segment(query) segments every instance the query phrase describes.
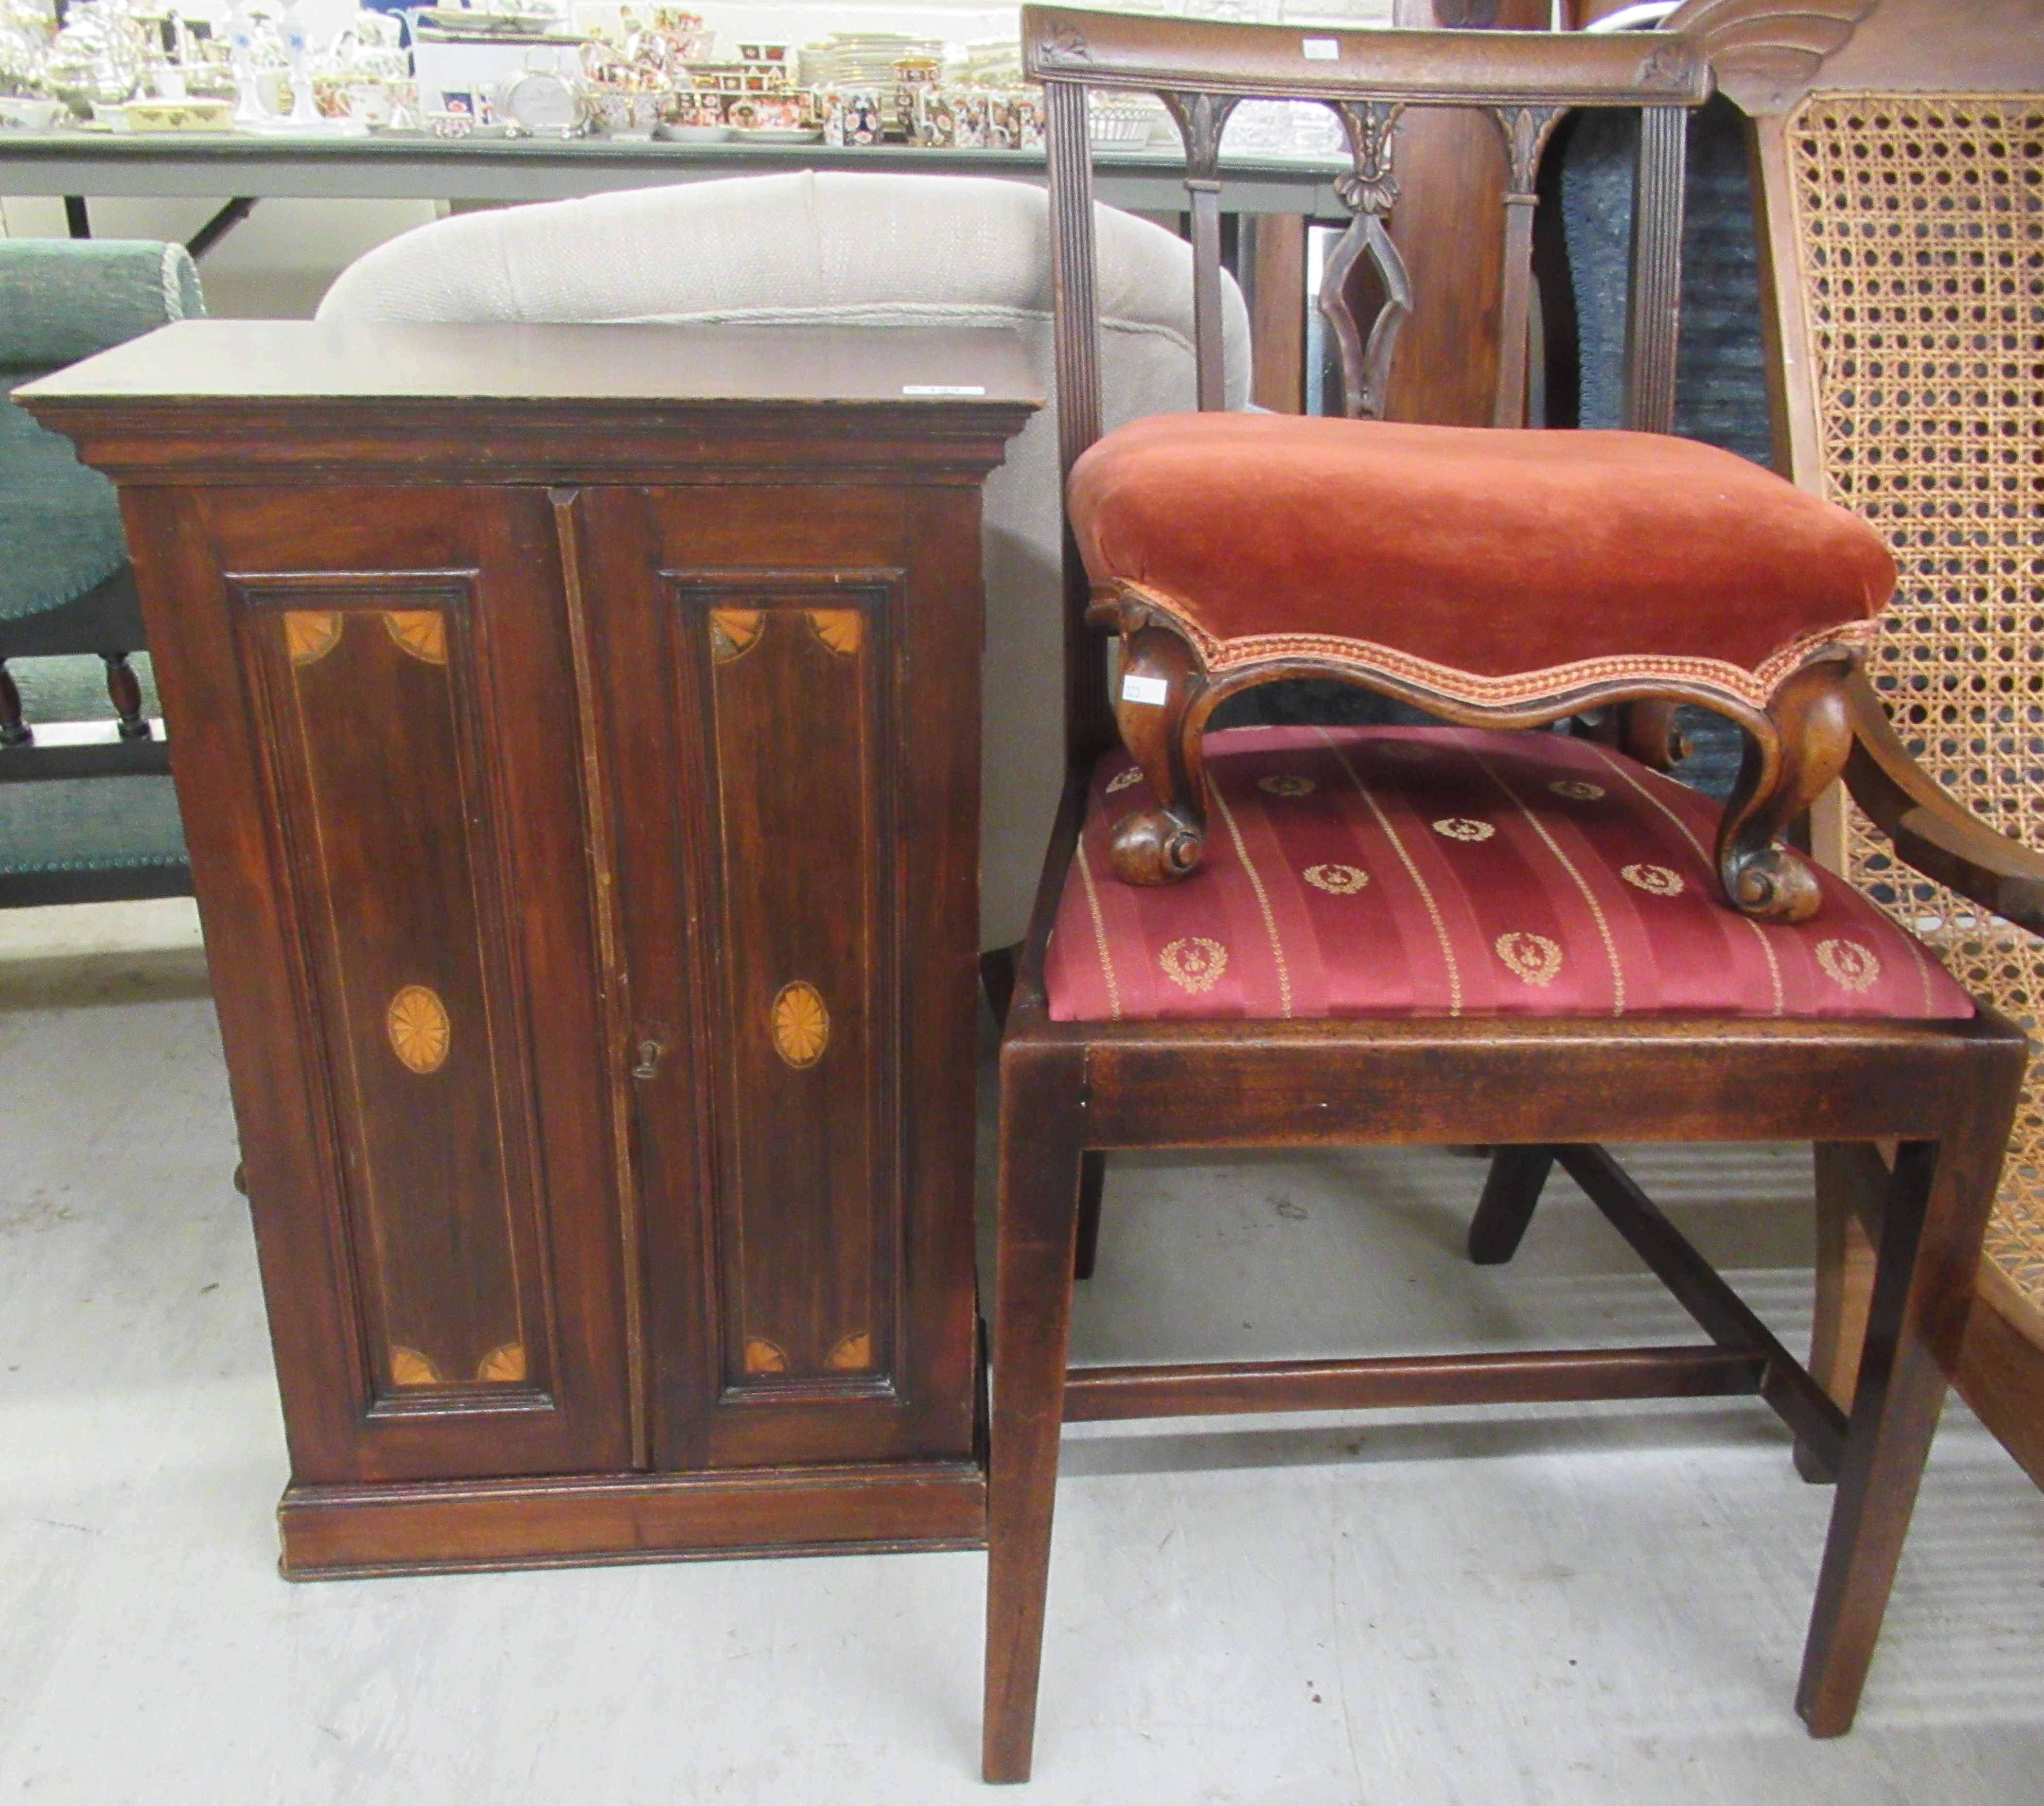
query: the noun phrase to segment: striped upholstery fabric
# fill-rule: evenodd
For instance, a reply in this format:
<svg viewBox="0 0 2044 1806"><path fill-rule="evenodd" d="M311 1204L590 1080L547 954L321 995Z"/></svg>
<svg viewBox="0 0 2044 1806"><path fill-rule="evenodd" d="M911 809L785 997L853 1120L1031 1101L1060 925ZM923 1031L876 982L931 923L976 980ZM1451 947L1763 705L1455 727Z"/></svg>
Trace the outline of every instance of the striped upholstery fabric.
<svg viewBox="0 0 2044 1806"><path fill-rule="evenodd" d="M1048 952L1049 1013L1058 1020L1446 1016L1684 1015L1732 1016L1956 1018L1973 1014L1973 1001L1923 946L1842 880L1820 873L1825 901L1813 920L1796 927L1762 926L1723 904L1709 856L1719 812L1708 799L1597 744L1555 735L1432 728L1236 728L1207 736L1214 805L1203 863L1180 885L1138 888L1115 878L1108 848L1112 824L1131 809L1152 806L1148 787L1124 751L1102 759Z"/></svg>

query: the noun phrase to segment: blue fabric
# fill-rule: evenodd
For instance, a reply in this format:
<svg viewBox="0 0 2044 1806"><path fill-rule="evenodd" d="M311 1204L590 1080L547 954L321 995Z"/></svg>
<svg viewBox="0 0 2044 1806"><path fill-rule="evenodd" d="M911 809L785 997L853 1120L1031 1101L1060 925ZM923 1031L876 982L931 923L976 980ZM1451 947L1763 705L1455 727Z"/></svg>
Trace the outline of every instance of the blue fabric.
<svg viewBox="0 0 2044 1806"><path fill-rule="evenodd" d="M182 246L152 240L0 240L0 390L5 390L175 320L204 313L196 266ZM64 605L114 574L127 559L116 490L103 476L79 464L69 440L44 430L24 409L0 398L0 620L16 619Z"/></svg>
<svg viewBox="0 0 2044 1806"><path fill-rule="evenodd" d="M182 246L155 240L13 239L0 240L0 368L16 375L67 365L170 322L202 314L205 308L195 264Z"/></svg>
<svg viewBox="0 0 2044 1806"><path fill-rule="evenodd" d="M186 861L185 845L171 779L157 774L0 782L0 873L87 872L180 866Z"/></svg>
<svg viewBox="0 0 2044 1806"><path fill-rule="evenodd" d="M105 476L78 463L70 440L42 429L25 410L8 401L0 403L0 620L17 618L62 605L88 591L121 568L127 557L117 492ZM41 372L30 371L4 378L7 390Z"/></svg>

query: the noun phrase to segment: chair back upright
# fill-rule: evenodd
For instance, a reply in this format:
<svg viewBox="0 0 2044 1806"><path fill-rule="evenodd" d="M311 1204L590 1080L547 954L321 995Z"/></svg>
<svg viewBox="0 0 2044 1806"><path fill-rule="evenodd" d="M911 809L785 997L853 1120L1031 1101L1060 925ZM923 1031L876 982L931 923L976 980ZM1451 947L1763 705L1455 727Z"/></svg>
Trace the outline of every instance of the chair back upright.
<svg viewBox="0 0 2044 1806"><path fill-rule="evenodd" d="M1221 139L1231 110L1243 99L1306 101L1326 105L1341 122L1353 167L1335 183L1351 222L1327 260L1320 298L1339 351L1345 411L1352 417L1380 417L1400 325L1419 304L1387 225L1399 192L1392 153L1400 116L1408 107L1480 108L1503 134L1510 172L1500 227L1504 248L1494 425L1526 423L1535 182L1542 151L1558 120L1575 106L1641 108L1626 353L1624 425L1638 430L1672 432L1674 413L1685 152L1689 113L1713 92L1708 40L1702 33L1613 33L1362 29L1223 24L1025 6L1021 14L1024 68L1045 86L1061 465L1066 473L1102 432L1097 298L1087 96L1092 89L1154 93L1171 112L1183 138L1192 236L1199 407L1222 408ZM1088 581L1068 537L1066 555L1068 744L1074 763L1089 763L1116 736L1097 632L1085 624Z"/></svg>

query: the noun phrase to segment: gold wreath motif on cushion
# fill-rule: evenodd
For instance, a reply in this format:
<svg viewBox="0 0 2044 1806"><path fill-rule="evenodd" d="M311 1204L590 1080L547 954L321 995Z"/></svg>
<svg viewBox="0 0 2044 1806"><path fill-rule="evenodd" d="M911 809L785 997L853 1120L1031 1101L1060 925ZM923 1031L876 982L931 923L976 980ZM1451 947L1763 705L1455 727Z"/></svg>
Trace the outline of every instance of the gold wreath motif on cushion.
<svg viewBox="0 0 2044 1806"><path fill-rule="evenodd" d="M1139 782L1143 774L1139 767L1132 767L1109 780L1105 787L1105 794L1114 794Z"/></svg>
<svg viewBox="0 0 2044 1806"><path fill-rule="evenodd" d="M862 643L863 621L859 611L853 609L813 609L807 611L808 622L818 640L832 652L844 657L856 657Z"/></svg>
<svg viewBox="0 0 2044 1806"><path fill-rule="evenodd" d="M1197 994L1212 989L1226 971L1229 956L1223 944L1206 937L1181 937L1166 944L1158 955L1158 963L1166 976L1186 991Z"/></svg>
<svg viewBox="0 0 2044 1806"><path fill-rule="evenodd" d="M1431 824L1435 831L1446 838L1466 843L1477 843L1489 840L1496 832L1494 825L1485 822L1464 818L1450 817L1436 820Z"/></svg>
<svg viewBox="0 0 2044 1806"><path fill-rule="evenodd" d="M764 611L717 608L709 612L709 628L713 660L718 663L729 663L742 656L756 644L764 630Z"/></svg>
<svg viewBox="0 0 2044 1806"><path fill-rule="evenodd" d="M1312 793L1316 786L1312 778L1301 774L1280 774L1266 776L1258 781L1258 788L1273 796L1289 797L1301 796Z"/></svg>
<svg viewBox="0 0 2044 1806"><path fill-rule="evenodd" d="M1370 882L1369 874L1359 867L1340 863L1323 863L1305 867L1301 874L1308 883L1327 893L1339 896L1354 895L1366 888Z"/></svg>
<svg viewBox="0 0 2044 1806"><path fill-rule="evenodd" d="M1685 881L1672 869L1654 864L1628 864L1620 867L1620 875L1629 885L1657 897L1672 897L1682 894L1686 889Z"/></svg>
<svg viewBox="0 0 2044 1806"><path fill-rule="evenodd" d="M448 657L445 615L440 610L384 610L382 619L391 640L410 656L432 665L445 665Z"/></svg>
<svg viewBox="0 0 2044 1806"><path fill-rule="evenodd" d="M1495 944L1496 952L1508 969L1523 982L1534 986L1546 986L1559 974L1564 961L1561 947L1548 937L1520 930L1499 936Z"/></svg>
<svg viewBox="0 0 2044 1806"><path fill-rule="evenodd" d="M776 1343L764 1337L748 1337L744 1343L743 1358L745 1370L750 1374L781 1373L788 1370L789 1362L786 1352Z"/></svg>
<svg viewBox="0 0 2044 1806"><path fill-rule="evenodd" d="M770 1013L771 1033L776 1051L787 1065L798 1070L812 1066L821 1058L830 1038L830 1018L824 1001L813 986L799 980L786 984L774 998Z"/></svg>
<svg viewBox="0 0 2044 1806"><path fill-rule="evenodd" d="M283 623L286 650L293 666L308 666L324 656L338 644L344 627L344 619L340 610L291 610L284 613Z"/></svg>
<svg viewBox="0 0 2044 1806"><path fill-rule="evenodd" d="M1850 992L1860 993L1867 990L1879 979L1881 970L1881 961L1871 949L1858 942L1836 938L1819 941L1815 950L1819 964L1829 978Z"/></svg>
<svg viewBox="0 0 2044 1806"><path fill-rule="evenodd" d="M435 992L425 986L412 985L397 992L386 1010L386 1032L396 1056L410 1071L421 1075L430 1074L445 1062L451 1043L451 1022L444 1006Z"/></svg>
<svg viewBox="0 0 2044 1806"><path fill-rule="evenodd" d="M1554 794L1572 801L1591 801L1602 798L1607 793L1603 787L1585 780L1560 779L1550 782L1546 788Z"/></svg>

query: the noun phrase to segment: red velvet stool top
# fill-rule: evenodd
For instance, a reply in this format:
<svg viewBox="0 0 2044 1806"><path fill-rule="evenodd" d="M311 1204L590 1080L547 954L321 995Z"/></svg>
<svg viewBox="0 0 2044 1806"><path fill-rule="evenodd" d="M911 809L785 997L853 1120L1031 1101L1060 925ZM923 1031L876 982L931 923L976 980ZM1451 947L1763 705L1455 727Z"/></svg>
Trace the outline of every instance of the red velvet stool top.
<svg viewBox="0 0 2044 1806"><path fill-rule="evenodd" d="M1600 745L1552 733L1446 728L1289 727L1223 730L1206 737L1214 809L1204 863L1170 887L1131 886L1114 878L1107 843L1114 820L1149 797L1133 759L1118 750L1101 761L1047 955L1049 1014L1060 1020L1531 1015L1960 1018L1974 1014L1973 1001L1924 947L1841 878L1819 872L1823 901L1814 918L1796 926L1765 925L1739 915L1722 900L1710 856L1719 810L1704 797Z"/></svg>
<svg viewBox="0 0 2044 1806"><path fill-rule="evenodd" d="M1473 704L1505 704L1602 678L1684 678L1761 708L1782 677L1825 645L1864 644L1895 584L1894 565L1878 536L1850 513L1730 453L1668 435L1462 428L1327 418L1210 413L1147 417L1104 436L1074 467L1066 490L1072 526L1097 594L1133 594L1164 612L1197 648L1211 673L1284 655L1344 659Z"/></svg>

